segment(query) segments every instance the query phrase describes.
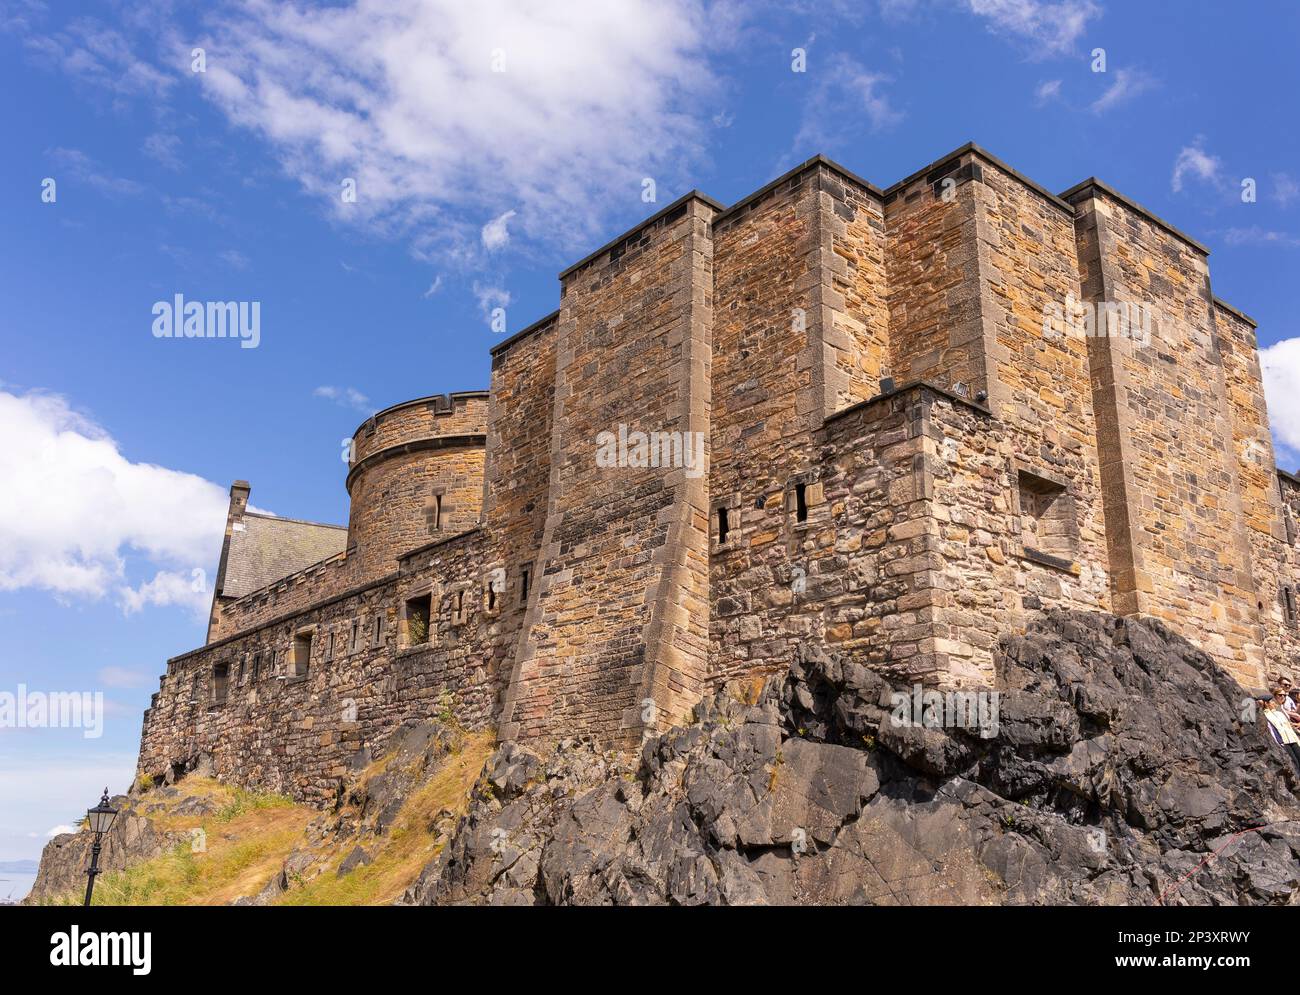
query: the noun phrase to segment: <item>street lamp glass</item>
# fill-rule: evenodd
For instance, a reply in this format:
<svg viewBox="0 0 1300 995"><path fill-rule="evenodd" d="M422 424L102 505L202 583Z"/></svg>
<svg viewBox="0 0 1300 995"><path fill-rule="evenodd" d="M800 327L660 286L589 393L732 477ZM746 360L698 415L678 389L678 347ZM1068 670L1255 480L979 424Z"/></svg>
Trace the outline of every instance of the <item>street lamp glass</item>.
<svg viewBox="0 0 1300 995"><path fill-rule="evenodd" d="M108 831L118 812L109 803L107 791L106 789L98 806L88 810L87 814L89 829L96 834L102 834Z"/></svg>

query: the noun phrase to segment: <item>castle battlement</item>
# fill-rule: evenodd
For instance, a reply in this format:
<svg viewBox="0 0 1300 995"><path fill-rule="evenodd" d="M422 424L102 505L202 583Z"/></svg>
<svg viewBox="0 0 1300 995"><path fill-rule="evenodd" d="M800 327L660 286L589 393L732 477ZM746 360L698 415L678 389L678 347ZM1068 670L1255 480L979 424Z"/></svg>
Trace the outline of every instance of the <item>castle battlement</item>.
<svg viewBox="0 0 1300 995"><path fill-rule="evenodd" d="M527 741L587 733L621 747L678 721L712 688L785 670L798 646L814 642L891 678L943 687L992 685L996 643L1044 609L1062 608L1158 618L1200 645L1246 686L1291 666L1300 636L1296 604L1299 480L1276 469L1260 375L1255 322L1213 295L1205 247L1095 178L1056 195L969 143L883 190L823 156L813 157L728 208L693 190L560 273L560 308L491 348L491 390L425 397L386 408L359 426L346 478L351 504L347 530L248 515L248 484L234 485L208 645L173 659L145 719L139 771L156 775L209 754L219 775L309 799L330 799L351 760L398 729L449 709L465 724ZM601 439L641 435L700 442L703 467L599 456Z"/></svg>

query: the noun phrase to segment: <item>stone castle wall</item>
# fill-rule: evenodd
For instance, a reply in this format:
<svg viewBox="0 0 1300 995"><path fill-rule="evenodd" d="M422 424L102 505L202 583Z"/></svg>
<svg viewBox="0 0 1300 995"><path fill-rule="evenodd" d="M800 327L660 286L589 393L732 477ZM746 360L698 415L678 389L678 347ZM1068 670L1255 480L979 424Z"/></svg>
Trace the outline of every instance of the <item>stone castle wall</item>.
<svg viewBox="0 0 1300 995"><path fill-rule="evenodd" d="M894 678L945 686L995 683L995 645L1044 608L1062 607L1159 617L1207 649L1245 685L1291 667L1300 643L1296 550L1300 481L1275 469L1253 322L1211 294L1204 248L1094 179L1056 197L976 146L965 146L884 191L819 156L727 209L693 193L562 273L560 310L492 349L491 391L427 398L386 409L358 430L350 476L349 550L215 609L209 645L174 659L146 716L139 770L154 774L210 754L221 776L324 801L346 765L402 726L441 711L523 740L589 733L621 746L680 719L709 688L784 670L798 645L817 641ZM700 436L709 455L705 474L679 466L601 465L599 439L621 430ZM1111 333L1104 314L1117 301L1148 306L1160 316L1149 342ZM441 529L430 529L433 494L442 497Z"/></svg>

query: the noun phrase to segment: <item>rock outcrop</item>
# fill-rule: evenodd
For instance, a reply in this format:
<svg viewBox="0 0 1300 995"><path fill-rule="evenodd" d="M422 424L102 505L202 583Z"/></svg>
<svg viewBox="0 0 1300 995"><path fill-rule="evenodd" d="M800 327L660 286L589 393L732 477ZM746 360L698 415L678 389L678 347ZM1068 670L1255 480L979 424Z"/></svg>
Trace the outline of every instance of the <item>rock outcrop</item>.
<svg viewBox="0 0 1300 995"><path fill-rule="evenodd" d="M99 868L105 873L121 870L160 855L187 839L186 835L162 829L150 815L151 804L131 795L117 795L109 801L119 813L102 841ZM23 904L39 904L85 889L94 836L87 828L55 836L44 848L34 884ZM160 788L155 796L155 800L165 794L177 795L174 788Z"/></svg>
<svg viewBox="0 0 1300 995"><path fill-rule="evenodd" d="M1287 757L1267 736L1244 691L1199 650L1157 623L1081 613L1049 613L1000 647L996 708L974 724L900 722L913 689L892 687L862 665L813 649L746 702L736 687L697 708L696 722L647 740L636 759L600 751L588 740L566 740L543 756L506 742L493 754L449 843L404 897L405 903L566 904L1300 904L1300 780Z"/></svg>

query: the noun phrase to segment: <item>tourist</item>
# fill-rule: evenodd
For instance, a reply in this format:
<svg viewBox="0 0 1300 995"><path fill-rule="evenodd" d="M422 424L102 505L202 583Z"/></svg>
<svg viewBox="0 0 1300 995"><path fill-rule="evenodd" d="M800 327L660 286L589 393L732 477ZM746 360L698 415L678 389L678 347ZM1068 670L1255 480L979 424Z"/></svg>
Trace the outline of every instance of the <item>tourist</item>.
<svg viewBox="0 0 1300 995"><path fill-rule="evenodd" d="M1258 699L1263 705L1265 718L1268 722L1274 741L1287 749L1298 769L1300 769L1300 737L1281 708L1279 699L1285 697L1280 686L1274 690L1274 696L1270 698L1263 695Z"/></svg>

